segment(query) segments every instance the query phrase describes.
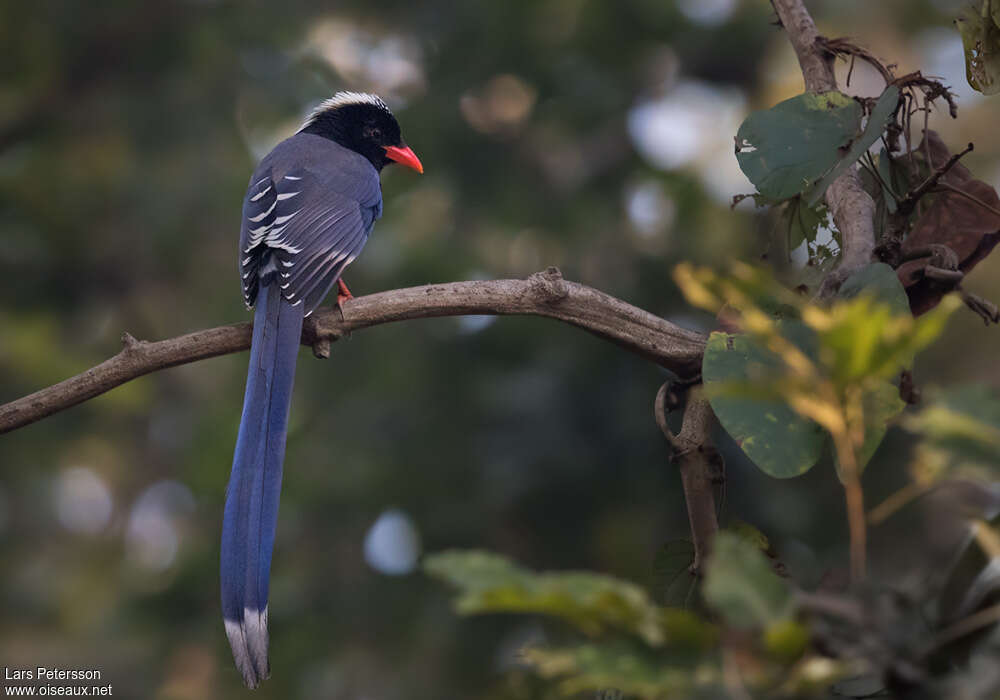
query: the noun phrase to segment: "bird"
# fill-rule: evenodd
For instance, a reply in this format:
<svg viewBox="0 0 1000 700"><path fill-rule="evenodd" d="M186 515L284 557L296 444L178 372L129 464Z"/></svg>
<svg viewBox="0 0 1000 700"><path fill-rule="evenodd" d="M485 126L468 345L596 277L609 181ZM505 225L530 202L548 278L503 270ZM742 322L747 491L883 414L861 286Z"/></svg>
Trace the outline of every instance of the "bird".
<svg viewBox="0 0 1000 700"><path fill-rule="evenodd" d="M270 567L275 536L290 404L303 320L314 311L334 285L338 285L337 302L340 309L352 293L340 277L347 266L359 255L383 209L380 176L383 167L396 162L422 173L424 168L413 150L403 141L397 120L385 102L374 94L340 91L314 108L296 133L280 143L262 159L250 179L243 205L239 245L239 271L246 308L255 308L248 377L223 516L220 575L224 625L236 666L248 688L254 688L270 675L268 652L268 599Z"/></svg>

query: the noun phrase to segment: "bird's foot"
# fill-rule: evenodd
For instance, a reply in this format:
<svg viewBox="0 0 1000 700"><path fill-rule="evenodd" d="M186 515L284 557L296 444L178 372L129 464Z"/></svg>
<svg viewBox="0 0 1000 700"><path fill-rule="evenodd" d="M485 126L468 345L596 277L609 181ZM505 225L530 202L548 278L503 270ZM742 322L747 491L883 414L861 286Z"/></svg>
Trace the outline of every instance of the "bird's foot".
<svg viewBox="0 0 1000 700"><path fill-rule="evenodd" d="M338 279L338 287L336 304L341 313L342 319L344 319L344 313L343 304L344 302L354 298L354 296L346 284L342 279Z"/></svg>

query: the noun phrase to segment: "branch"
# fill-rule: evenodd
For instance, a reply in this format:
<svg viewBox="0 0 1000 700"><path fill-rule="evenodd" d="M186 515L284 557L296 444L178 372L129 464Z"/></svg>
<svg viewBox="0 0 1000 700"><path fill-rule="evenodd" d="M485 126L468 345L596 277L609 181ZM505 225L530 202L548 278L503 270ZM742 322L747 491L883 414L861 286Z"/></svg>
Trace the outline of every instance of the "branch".
<svg viewBox="0 0 1000 700"><path fill-rule="evenodd" d="M897 204L897 211L902 216L908 216L913 211L920 199L938 185L941 178L965 155L974 150L974 145L970 142L965 149L958 153L952 155L945 163L940 166L922 183L906 194L902 201Z"/></svg>
<svg viewBox="0 0 1000 700"><path fill-rule="evenodd" d="M1000 622L1000 602L980 610L953 624L941 631L934 641L933 650L954 642L972 633Z"/></svg>
<svg viewBox="0 0 1000 700"><path fill-rule="evenodd" d="M875 204L870 195L864 191L857 170L850 168L827 188L825 199L842 237L841 258L838 265L823 282L820 292L821 296L831 295L853 271L871 262L875 244L874 226ZM775 10L787 33L798 58L807 91L818 93L837 90L833 66L834 55L825 48L824 40L818 35L815 25L802 0L771 0Z"/></svg>
<svg viewBox="0 0 1000 700"><path fill-rule="evenodd" d="M501 315L535 315L563 321L615 343L684 377L699 372L705 336L679 327L659 317L592 288L564 280L555 267L522 280L503 280L458 282L401 289L355 298L344 303L343 312L335 308L319 310L305 322L302 343L311 346L318 357L329 356L329 343L356 330L402 320L472 314ZM249 349L252 325L244 323L204 330L157 342L138 341L126 333L123 337L124 348L117 355L81 374L0 407L0 435L81 403L147 373L187 363Z"/></svg>
<svg viewBox="0 0 1000 700"><path fill-rule="evenodd" d="M885 65L869 51L863 47L857 45L845 37L830 39L823 37L817 37L817 41L825 51L840 56L851 56L851 62L846 81L849 86L855 57L862 59L879 72L887 86L896 80L890 67Z"/></svg>
<svg viewBox="0 0 1000 700"><path fill-rule="evenodd" d="M723 478L722 458L710 442L710 434L715 419L709 403L697 386L689 390L681 431L675 435L666 422L667 400L671 389L669 381L661 386L654 403L654 415L656 422L673 449L672 461L677 464L685 497L694 548L694 560L689 569L692 574L700 575L718 527L714 493L714 488Z"/></svg>

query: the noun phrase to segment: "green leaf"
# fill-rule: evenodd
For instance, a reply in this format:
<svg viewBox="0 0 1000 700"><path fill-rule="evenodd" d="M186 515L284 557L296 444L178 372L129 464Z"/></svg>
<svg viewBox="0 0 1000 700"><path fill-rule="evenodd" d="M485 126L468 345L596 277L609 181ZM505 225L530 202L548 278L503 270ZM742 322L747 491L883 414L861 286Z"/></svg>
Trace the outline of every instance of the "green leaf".
<svg viewBox="0 0 1000 700"><path fill-rule="evenodd" d="M897 202L896 195L901 196L906 193L900 191L899 184L894 176L895 168L891 157L886 148L883 147L879 155L878 162L878 171L882 182L877 186L881 186L883 200L889 213L894 213L897 209Z"/></svg>
<svg viewBox="0 0 1000 700"><path fill-rule="evenodd" d="M777 576L763 553L751 543L732 533L720 532L715 538L704 587L705 600L722 615L728 623L735 627L768 629L779 622L790 619L794 611L794 603L788 586Z"/></svg>
<svg viewBox="0 0 1000 700"><path fill-rule="evenodd" d="M781 203L783 200L774 200L758 192L750 193L737 194L732 197L731 208L734 208L745 199L752 199L754 203L754 208L761 208L773 206Z"/></svg>
<svg viewBox="0 0 1000 700"><path fill-rule="evenodd" d="M698 588L701 579L690 572L690 567L694 560L694 546L690 540L679 539L666 542L656 554L653 563L653 591L658 601L666 605L681 608L698 605L699 601Z"/></svg>
<svg viewBox="0 0 1000 700"><path fill-rule="evenodd" d="M995 0L983 0L979 10L969 7L963 10L955 22L962 38L965 56L967 79L971 87L984 94L989 95L1000 93L1000 3Z"/></svg>
<svg viewBox="0 0 1000 700"><path fill-rule="evenodd" d="M930 476L940 478L956 470L969 470L996 474L1000 468L1000 395L986 386L977 385L961 387L931 395L919 413L907 417L904 427L921 435L920 455L923 468L930 471Z"/></svg>
<svg viewBox="0 0 1000 700"><path fill-rule="evenodd" d="M862 294L870 296L876 300L889 306L891 312L895 315L910 315L910 309L907 295L894 269L885 263L873 263L861 268L850 275L841 286L837 297L847 300L853 299Z"/></svg>
<svg viewBox="0 0 1000 700"><path fill-rule="evenodd" d="M826 207L822 204L814 208L806 205L799 196L788 201L782 210L781 219L781 225L787 236L787 250L789 254L804 242L811 243L815 242L819 229L830 223Z"/></svg>
<svg viewBox="0 0 1000 700"><path fill-rule="evenodd" d="M893 313L893 307L903 303L886 301L873 294L858 294L855 298L832 305L828 310L812 307L803 310L803 321L816 331L821 349L819 356L837 386L842 390L853 384L863 383L862 389L875 379L889 379L897 375L902 367L912 364L915 354L934 340L941 332L948 317L962 303L955 294L944 297L938 307L916 319L909 313Z"/></svg>
<svg viewBox="0 0 1000 700"><path fill-rule="evenodd" d="M858 467L862 469L866 466L882 441L888 429L888 423L903 411L906 405L899 395L899 388L888 381L879 381L863 395L863 405L865 428L865 435L863 444L857 455ZM839 461L836 466L840 474Z"/></svg>
<svg viewBox="0 0 1000 700"><path fill-rule="evenodd" d="M669 652L673 658L681 658L686 651L699 655L716 646L718 642L718 632L717 628L692 611L676 608L662 608L660 612L660 621L665 632Z"/></svg>
<svg viewBox="0 0 1000 700"><path fill-rule="evenodd" d="M890 84L879 98L874 107L863 132L850 146L846 154L837 162L836 166L825 175L811 192L808 198L808 206L814 206L822 197L826 190L842 173L855 164L858 160L881 136L895 112L899 101L900 94L899 87Z"/></svg>
<svg viewBox="0 0 1000 700"><path fill-rule="evenodd" d="M587 572L536 573L518 566L502 556L482 551L448 551L428 556L423 564L427 575L446 581L459 589L460 593L455 605L460 614L472 614L496 612L536 613L561 617L588 634L599 634L609 629L618 629L635 635L652 645L659 645L668 640L661 609L654 605L645 591L637 585L608 576Z"/></svg>
<svg viewBox="0 0 1000 700"><path fill-rule="evenodd" d="M681 666L674 657L667 660L646 650L619 643L587 644L558 648L530 648L522 650L521 659L543 677L558 681L559 692L568 696L586 692L600 692L610 688L616 689L626 696L650 700L669 698L691 697L696 685L705 685L720 681L718 670L701 664L696 677L694 660Z"/></svg>
<svg viewBox="0 0 1000 700"><path fill-rule="evenodd" d="M824 449L826 434L818 425L798 414L782 400L765 396L741 395L733 388L752 386L766 386L772 379L783 376L785 366L778 357L748 336L714 332L709 338L704 355L702 370L704 384L712 407L721 424L742 450L762 471L779 479L801 475L815 464ZM783 333L798 333L802 343L807 329L797 321L783 321L781 325Z"/></svg>
<svg viewBox="0 0 1000 700"><path fill-rule="evenodd" d="M827 307L818 306L777 287L771 278L743 266L734 266L733 275L726 279L708 270L679 266L674 275L690 302L713 311L728 303L733 323L745 329L746 335L711 334L703 357L702 372L706 393L721 424L759 468L775 477L791 477L805 472L818 460L826 441L821 425L833 432L850 425L853 435L864 432L857 456L862 463L869 459L884 436L887 422L903 408L889 381L941 332L948 317L962 302L954 295L946 295L935 309L915 319L910 312L905 293L892 269L880 263L859 270L844 283L839 300ZM762 298L783 302L788 316L779 322L763 307Z"/></svg>
<svg viewBox="0 0 1000 700"><path fill-rule="evenodd" d="M842 284L837 296L847 302L864 296L889 309L890 316L910 316L910 311L908 299L895 271L885 263L873 263L857 270ZM887 424L905 408L897 387L888 381L878 381L866 388L863 397L865 432L864 442L857 456L859 467L863 468L868 463L887 432ZM877 336L881 334L880 318L859 309L860 317L857 324L845 324L841 336L854 350L877 347ZM863 376L870 368L870 362L854 353L854 375ZM906 356L905 366L911 365L913 358L911 354Z"/></svg>
<svg viewBox="0 0 1000 700"><path fill-rule="evenodd" d="M910 315L910 310L907 295L894 270L884 263L874 263L857 270L841 286L837 296L847 301L862 296L868 296L886 305L893 315ZM857 457L859 467L863 469L871 459L886 434L889 422L904 410L905 404L900 397L898 387L887 381L879 381L866 389L863 398L863 406L865 425L865 436L863 445ZM913 358L910 354L902 366L911 366Z"/></svg>
<svg viewBox="0 0 1000 700"><path fill-rule="evenodd" d="M865 422L865 439L858 457L859 467L863 469L868 463L883 439L888 428L888 423L903 411L906 405L899 395L899 388L890 382L879 382L874 387L866 392L863 398Z"/></svg>
<svg viewBox="0 0 1000 700"><path fill-rule="evenodd" d="M769 539L765 534L756 527L744 521L737 519L731 520L726 530L752 545L762 552L768 552L771 547Z"/></svg>
<svg viewBox="0 0 1000 700"><path fill-rule="evenodd" d="M762 194L774 200L783 200L800 193L831 168L840 159L839 149L847 145L860 131L862 111L858 102L838 92L806 93L780 103L769 110L752 113L742 124L736 136L738 162L742 170Z"/></svg>
<svg viewBox="0 0 1000 700"><path fill-rule="evenodd" d="M765 647L772 656L785 663L790 663L803 655L807 649L810 637L808 629L802 624L792 619L786 619L771 624L766 628L764 639Z"/></svg>

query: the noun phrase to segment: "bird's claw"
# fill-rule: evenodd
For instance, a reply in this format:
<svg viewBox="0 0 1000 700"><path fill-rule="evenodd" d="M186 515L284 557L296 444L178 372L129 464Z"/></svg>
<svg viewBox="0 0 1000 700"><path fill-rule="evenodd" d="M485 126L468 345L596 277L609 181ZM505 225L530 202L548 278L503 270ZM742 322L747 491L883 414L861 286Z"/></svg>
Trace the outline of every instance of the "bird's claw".
<svg viewBox="0 0 1000 700"><path fill-rule="evenodd" d="M344 302L354 298L354 297L347 285L342 279L338 279L338 290L337 294L336 305L341 312L342 320L346 320L343 306Z"/></svg>

